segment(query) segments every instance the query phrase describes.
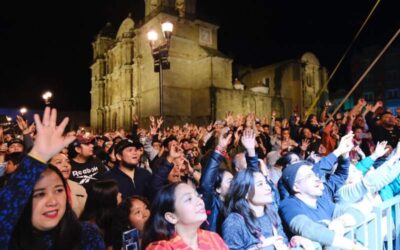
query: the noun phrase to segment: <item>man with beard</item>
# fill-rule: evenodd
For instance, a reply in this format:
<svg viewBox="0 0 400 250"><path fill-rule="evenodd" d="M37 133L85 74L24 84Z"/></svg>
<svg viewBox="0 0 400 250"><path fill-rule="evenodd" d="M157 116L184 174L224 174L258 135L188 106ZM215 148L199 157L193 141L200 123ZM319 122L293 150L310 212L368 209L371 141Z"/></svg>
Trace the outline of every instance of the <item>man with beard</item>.
<svg viewBox="0 0 400 250"><path fill-rule="evenodd" d="M372 138L375 144L381 141L387 141L389 145L393 148L395 148L400 138L400 128L396 123L396 119L394 115L390 112L384 110L382 101L377 101L374 106L367 107L367 112L365 116L365 119L367 123L369 130L372 134Z"/></svg>
<svg viewBox="0 0 400 250"><path fill-rule="evenodd" d="M395 148L400 138L400 128L396 124L395 116L389 111L385 111L385 112L381 114L380 118L381 119L374 123L372 116L372 112L369 112L366 116L367 121L374 141L376 143L380 141L388 141L388 144L393 148Z"/></svg>
<svg viewBox="0 0 400 250"><path fill-rule="evenodd" d="M143 196L151 200L152 196L151 188L152 176L148 171L138 166L140 162L140 149L144 146L139 142L135 142L129 139L122 139L115 147L115 153L118 165L108 172L103 175L103 179L113 179L118 183L119 191L122 195L123 199L136 195Z"/></svg>

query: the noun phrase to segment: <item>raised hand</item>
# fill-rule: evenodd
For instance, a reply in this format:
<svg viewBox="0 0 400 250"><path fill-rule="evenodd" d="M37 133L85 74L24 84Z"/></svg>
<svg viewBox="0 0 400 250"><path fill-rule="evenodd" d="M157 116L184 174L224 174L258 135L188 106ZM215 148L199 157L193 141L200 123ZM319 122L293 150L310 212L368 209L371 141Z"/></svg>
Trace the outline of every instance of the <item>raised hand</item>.
<svg viewBox="0 0 400 250"><path fill-rule="evenodd" d="M34 118L36 125L37 133L33 148L30 152L30 155L45 162L46 162L54 155L59 152L73 141L76 137L69 135L64 138L63 133L65 128L68 123L69 118L64 118L62 122L57 126L56 123L57 117L57 113L56 109L51 109L47 106L44 111L43 117L41 122L39 115L35 114Z"/></svg>
<svg viewBox="0 0 400 250"><path fill-rule="evenodd" d="M213 122L212 122L206 127L208 128L206 128L208 132L211 132L213 128Z"/></svg>
<svg viewBox="0 0 400 250"><path fill-rule="evenodd" d="M232 126L234 124L233 113L232 111L228 111L225 116L225 121L227 125L228 126Z"/></svg>
<svg viewBox="0 0 400 250"><path fill-rule="evenodd" d="M289 249L284 243L283 238L282 236L273 236L266 238L263 236L260 237L261 243L260 243L257 245L257 249L260 249L273 246L276 248L274 249L280 249L284 250Z"/></svg>
<svg viewBox="0 0 400 250"><path fill-rule="evenodd" d="M155 134L156 136L157 132L158 128L156 126L152 126L151 124L150 129L150 135L154 136Z"/></svg>
<svg viewBox="0 0 400 250"><path fill-rule="evenodd" d="M237 146L240 140L241 132L242 130L243 132L243 126L239 126L236 130L234 134L234 142L235 146Z"/></svg>
<svg viewBox="0 0 400 250"><path fill-rule="evenodd" d="M287 120L286 118L282 120L282 128L288 128L289 126L288 118Z"/></svg>
<svg viewBox="0 0 400 250"><path fill-rule="evenodd" d="M155 125L155 120L154 116L149 116L149 119L152 125Z"/></svg>
<svg viewBox="0 0 400 250"><path fill-rule="evenodd" d="M310 140L308 139L303 139L301 144L300 147L301 151L306 152L308 147L309 147L310 143Z"/></svg>
<svg viewBox="0 0 400 250"><path fill-rule="evenodd" d="M133 124L138 125L139 123L139 119L137 115L133 115L132 118Z"/></svg>
<svg viewBox="0 0 400 250"><path fill-rule="evenodd" d="M354 146L353 142L352 142L354 135L352 131L351 131L346 135L341 138L338 148L334 151L336 156L343 155L344 155L350 152Z"/></svg>
<svg viewBox="0 0 400 250"><path fill-rule="evenodd" d="M230 129L228 127L224 127L220 132L218 143L218 145L217 147L221 149L226 150L226 149L230 142L232 135L229 131Z"/></svg>
<svg viewBox="0 0 400 250"><path fill-rule="evenodd" d="M249 155L249 156L254 157L255 155L255 144L256 146L255 133L253 129L246 128L248 129L245 129L241 138L241 142L242 144L246 149Z"/></svg>
<svg viewBox="0 0 400 250"><path fill-rule="evenodd" d="M28 125L27 123L21 116L17 115L16 119L17 123L18 126L23 133L28 129Z"/></svg>
<svg viewBox="0 0 400 250"><path fill-rule="evenodd" d="M237 126L240 126L244 124L244 118L242 114L238 114L236 117L236 120Z"/></svg>
<svg viewBox="0 0 400 250"><path fill-rule="evenodd" d="M376 146L375 151L371 154L371 158L375 160L381 157L386 154L389 150L389 148L386 148L387 142L388 141L381 141L383 142L378 142Z"/></svg>
<svg viewBox="0 0 400 250"><path fill-rule="evenodd" d="M179 145L175 145L170 148L168 157L173 158L171 159L176 159L182 156L183 151L182 150L180 146Z"/></svg>
<svg viewBox="0 0 400 250"><path fill-rule="evenodd" d="M377 101L373 107L372 110L372 112L375 112L378 108L383 107L383 102L381 101Z"/></svg>
<svg viewBox="0 0 400 250"><path fill-rule="evenodd" d="M161 124L162 125L164 121L162 116L160 116L157 120L157 128L161 128Z"/></svg>
<svg viewBox="0 0 400 250"><path fill-rule="evenodd" d="M246 127L253 127L255 123L255 114L253 113L249 113L246 118Z"/></svg>
<svg viewBox="0 0 400 250"><path fill-rule="evenodd" d="M372 111L373 107L371 104L367 104L366 106L366 110L367 112Z"/></svg>
<svg viewBox="0 0 400 250"><path fill-rule="evenodd" d="M361 106L359 107L365 107L363 106L367 105L367 103L364 98L360 98L358 101L357 105Z"/></svg>
<svg viewBox="0 0 400 250"><path fill-rule="evenodd" d="M360 154L362 160L363 159L366 157L364 152L363 151L358 144L354 149L358 154L359 156ZM371 157L373 157L372 154Z"/></svg>

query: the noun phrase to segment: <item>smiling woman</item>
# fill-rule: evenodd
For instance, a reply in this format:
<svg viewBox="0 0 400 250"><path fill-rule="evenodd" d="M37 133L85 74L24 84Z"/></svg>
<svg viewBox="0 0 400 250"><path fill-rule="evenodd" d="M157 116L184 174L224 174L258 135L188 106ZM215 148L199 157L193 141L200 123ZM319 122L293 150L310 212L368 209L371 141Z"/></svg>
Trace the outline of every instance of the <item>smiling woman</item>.
<svg viewBox="0 0 400 250"><path fill-rule="evenodd" d="M56 167L45 164L52 156L73 141L74 137L63 137L62 134L69 119L64 119L62 123L56 126L56 109L46 108L42 122L36 114L35 121L37 128L37 135L34 146L28 156L22 160L19 171L15 172L6 186L0 190L0 232L0 245L2 249L96 249L105 249L104 243L96 228L86 223L80 223L71 208L67 198L67 184L61 173Z"/></svg>
<svg viewBox="0 0 400 250"><path fill-rule="evenodd" d="M313 243L309 240L303 237L295 236L291 238L290 243L285 233L279 216L273 206L273 196L271 188L264 177L260 172L248 169L238 173L233 180L228 193L226 202L228 215L223 224L222 231L224 239L230 249L266 249L270 250L277 249L315 249Z"/></svg>
<svg viewBox="0 0 400 250"><path fill-rule="evenodd" d="M157 194L152 205L150 218L147 221L144 229L142 249L150 250L167 249L219 249L223 250L228 249L226 245L220 237L216 233L200 229L200 225L207 219L204 203L200 196L194 188L186 183L179 182L170 184L162 188Z"/></svg>
<svg viewBox="0 0 400 250"><path fill-rule="evenodd" d="M67 199L65 182L60 178L59 173L55 171L51 166L46 171L42 173L41 177L34 187L32 198L32 224L35 228L39 230L46 231L50 230L56 226L60 221L66 210Z"/></svg>

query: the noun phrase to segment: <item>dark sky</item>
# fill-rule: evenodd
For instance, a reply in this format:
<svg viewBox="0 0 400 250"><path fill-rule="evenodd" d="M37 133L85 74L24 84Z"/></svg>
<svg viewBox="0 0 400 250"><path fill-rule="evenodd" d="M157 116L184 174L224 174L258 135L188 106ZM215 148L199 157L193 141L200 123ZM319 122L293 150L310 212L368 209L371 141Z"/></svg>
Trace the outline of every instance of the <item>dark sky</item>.
<svg viewBox="0 0 400 250"><path fill-rule="evenodd" d="M142 19L144 14L144 0L60 0L58 1L3 1L0 5L0 80L1 84L0 99L0 107L19 107L23 105L34 108L40 108L43 104L41 94L49 88L54 94L53 104L59 108L67 110L90 110L90 65L92 56L91 43L99 30L110 20L116 28L131 11L136 22ZM197 7L198 17L220 24L219 37L219 47L222 52L233 57L237 63L256 67L288 59L300 57L306 51L315 52L321 63L331 71L343 53L376 1L325 1L305 0L301 1L263 0L234 1L230 0L198 0ZM351 52L355 52L365 46L386 43L399 27L399 5L396 0L383 0L377 9ZM333 80L331 89L335 90L341 86L349 86L349 61L346 61Z"/></svg>

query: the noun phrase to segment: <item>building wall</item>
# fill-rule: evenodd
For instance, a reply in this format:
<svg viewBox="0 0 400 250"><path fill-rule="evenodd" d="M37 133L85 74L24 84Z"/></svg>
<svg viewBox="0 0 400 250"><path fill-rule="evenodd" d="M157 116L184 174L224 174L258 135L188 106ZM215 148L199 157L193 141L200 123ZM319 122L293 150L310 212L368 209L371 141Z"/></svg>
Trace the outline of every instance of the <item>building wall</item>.
<svg viewBox="0 0 400 250"><path fill-rule="evenodd" d="M138 115L143 125L147 125L149 116L159 115L160 100L159 95L159 73L154 71L154 62L149 44L147 40L147 31L154 30L161 36L161 23L165 20L171 21L174 25L174 30L170 42L169 59L171 68L163 71L163 99L164 118L166 124L180 124L188 122L205 123L212 119L222 118L227 111L242 113L254 112L258 115L270 115L272 109L277 110L279 115L286 116L290 115L294 108L301 106L303 99L302 95L308 92L300 87L304 85L302 75L303 69L298 62L294 60L257 69L246 76L243 81L249 88L245 91L233 89L232 80L232 59L227 57L218 50L217 38L218 26L199 20L179 18L175 15L161 12L156 13L153 7L151 17L145 18L146 22L141 27L136 27L130 16L125 19L120 26L115 36L102 30L93 43L92 86L91 92L92 106L90 115L91 126L98 130L104 131L122 127L126 129L130 128L133 115ZM314 95L318 88L319 64L312 69ZM257 83L268 77L269 91L262 93L256 92L266 86L257 87ZM151 1L146 1L147 8ZM313 55L306 58L317 58ZM250 91L250 87L254 87L254 91Z"/></svg>
<svg viewBox="0 0 400 250"><path fill-rule="evenodd" d="M301 114L302 114L309 108L316 97L323 84L327 79L327 72L326 68L320 66L318 59L314 54L307 52L298 60L291 60L255 69L246 74L242 79L243 84L250 88L254 88L258 86L263 86L269 88L268 95L272 97L271 106L276 111L278 116L283 116L287 117L295 110ZM312 111L314 114L324 101L322 97L322 101L317 104Z"/></svg>

